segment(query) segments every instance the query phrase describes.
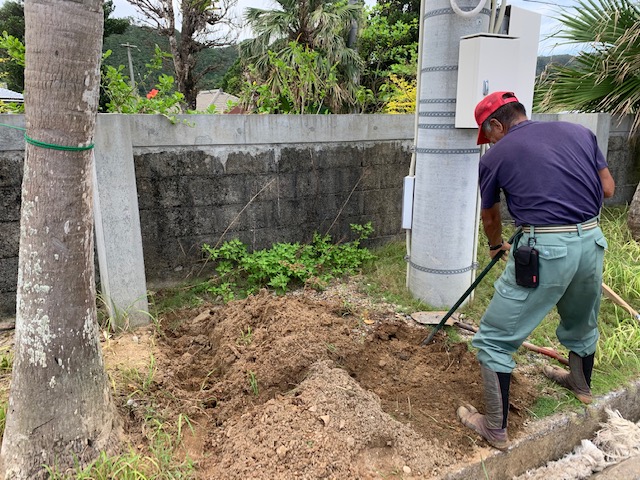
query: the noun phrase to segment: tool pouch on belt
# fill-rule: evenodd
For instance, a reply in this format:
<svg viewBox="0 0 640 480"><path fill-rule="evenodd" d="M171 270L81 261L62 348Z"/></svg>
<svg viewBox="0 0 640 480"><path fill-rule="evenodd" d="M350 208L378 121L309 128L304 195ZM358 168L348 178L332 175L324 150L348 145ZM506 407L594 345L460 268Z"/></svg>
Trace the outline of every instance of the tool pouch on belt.
<svg viewBox="0 0 640 480"><path fill-rule="evenodd" d="M539 262L538 251L530 245L524 245L519 247L514 251L516 283L521 286L525 287L534 288L538 286L539 280L539 274L538 270Z"/></svg>

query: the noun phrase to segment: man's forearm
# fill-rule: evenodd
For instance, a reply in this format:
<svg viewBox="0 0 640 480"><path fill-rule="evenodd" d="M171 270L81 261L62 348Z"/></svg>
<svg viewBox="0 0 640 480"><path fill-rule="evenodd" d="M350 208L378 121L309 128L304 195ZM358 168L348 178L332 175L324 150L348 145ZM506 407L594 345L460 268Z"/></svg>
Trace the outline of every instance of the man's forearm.
<svg viewBox="0 0 640 480"><path fill-rule="evenodd" d="M500 244L502 241L502 227L500 209L500 204L496 203L493 207L481 210L481 217L484 231L487 237L490 246L494 246Z"/></svg>

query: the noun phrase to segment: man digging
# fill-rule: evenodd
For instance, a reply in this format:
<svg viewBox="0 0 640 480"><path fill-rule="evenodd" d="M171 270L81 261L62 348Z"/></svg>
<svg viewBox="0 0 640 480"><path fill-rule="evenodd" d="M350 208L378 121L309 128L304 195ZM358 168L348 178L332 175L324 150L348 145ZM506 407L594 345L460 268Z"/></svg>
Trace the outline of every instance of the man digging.
<svg viewBox="0 0 640 480"><path fill-rule="evenodd" d="M481 367L486 412L481 415L472 405L460 406L456 412L461 422L478 433L491 445L499 449L508 448L507 422L511 373L515 365L513 354L555 305L561 317L556 331L557 338L569 351L569 370L547 366L543 370L547 377L573 392L586 405L592 401L590 385L598 334L597 321L600 302L604 251L608 244L598 224L603 198L613 196L615 184L594 134L585 127L566 122L536 122L528 120L525 109L512 92L493 92L476 105L475 116L479 129L478 144L495 144L480 158L479 177L481 196L481 218L492 258L502 250L508 255L506 269L495 284L495 292L471 344L478 349L477 357ZM522 233L511 245L503 240L500 207L501 189L515 224L522 227Z"/></svg>

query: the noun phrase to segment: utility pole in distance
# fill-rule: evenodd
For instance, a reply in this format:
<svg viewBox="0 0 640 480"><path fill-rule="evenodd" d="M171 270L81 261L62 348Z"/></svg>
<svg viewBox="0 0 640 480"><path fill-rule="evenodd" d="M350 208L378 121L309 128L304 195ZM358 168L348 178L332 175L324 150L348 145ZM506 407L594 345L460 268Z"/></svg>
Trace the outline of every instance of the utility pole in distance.
<svg viewBox="0 0 640 480"><path fill-rule="evenodd" d="M131 52L131 48L137 48L137 46L126 43L127 44L121 44L121 46L127 48L128 62L129 66L130 80L130 85L135 92L136 88L133 67Z"/></svg>

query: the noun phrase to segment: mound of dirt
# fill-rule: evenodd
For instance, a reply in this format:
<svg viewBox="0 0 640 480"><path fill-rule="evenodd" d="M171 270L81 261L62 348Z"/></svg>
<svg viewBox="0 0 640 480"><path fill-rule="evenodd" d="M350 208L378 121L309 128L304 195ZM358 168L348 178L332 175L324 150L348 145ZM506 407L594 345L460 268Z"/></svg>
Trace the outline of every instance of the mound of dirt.
<svg viewBox="0 0 640 480"><path fill-rule="evenodd" d="M471 458L476 448L487 444L459 423L455 411L460 404L471 403L483 410L480 371L474 354L468 351L465 344L450 343L442 332L427 346L419 345L429 331L388 307L358 306L347 292L336 295L306 292L278 297L264 291L257 295L225 305L212 305L176 312L162 320L165 334L156 340L154 356L157 364L153 387L169 400L165 406L190 417L196 433L185 437L186 451L197 463L198 478L255 479L380 478L393 474L419 478L438 478L447 468ZM537 393L533 383L516 371L513 376L509 432L512 437L521 429Z"/></svg>

